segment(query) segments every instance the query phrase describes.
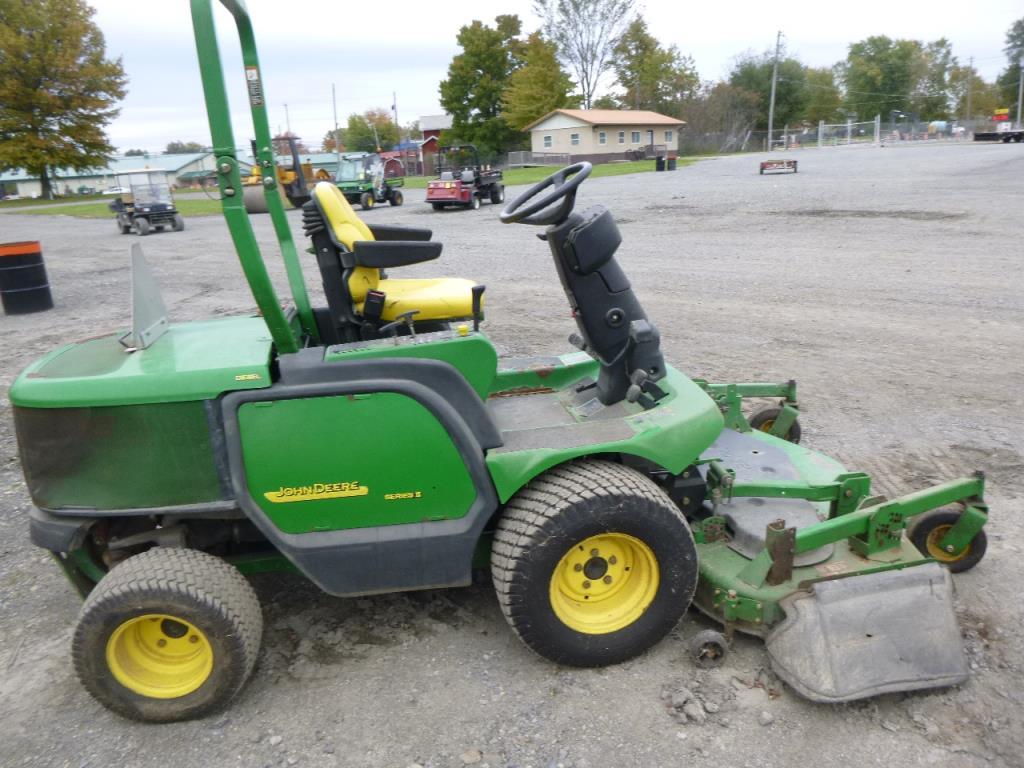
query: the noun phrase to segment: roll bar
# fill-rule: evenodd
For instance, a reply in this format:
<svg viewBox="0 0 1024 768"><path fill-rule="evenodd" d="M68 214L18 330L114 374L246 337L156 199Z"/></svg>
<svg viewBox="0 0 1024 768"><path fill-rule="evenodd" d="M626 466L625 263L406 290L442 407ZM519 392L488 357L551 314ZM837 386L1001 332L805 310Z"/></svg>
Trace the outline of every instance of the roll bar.
<svg viewBox="0 0 1024 768"><path fill-rule="evenodd" d="M269 276L244 205L241 180L213 14L213 0L190 0L196 45L224 215L240 262L254 298L267 325L279 354L296 352L302 347L305 337L317 342L319 338L295 245L280 196L274 155L266 109L266 102L251 21L244 0L219 0L234 18L239 36L257 152L256 160L262 171L262 183L298 317L299 329L294 327L282 308Z"/></svg>

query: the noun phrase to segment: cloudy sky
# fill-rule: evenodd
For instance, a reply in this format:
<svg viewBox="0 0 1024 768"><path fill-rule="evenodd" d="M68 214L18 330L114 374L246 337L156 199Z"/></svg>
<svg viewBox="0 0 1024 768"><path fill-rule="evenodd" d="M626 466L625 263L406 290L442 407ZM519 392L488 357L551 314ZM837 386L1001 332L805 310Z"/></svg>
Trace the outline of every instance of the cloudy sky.
<svg viewBox="0 0 1024 768"><path fill-rule="evenodd" d="M272 130L289 126L313 149L333 125L331 85L336 84L339 121L343 126L349 113L390 107L392 91L397 94L398 116L403 125L422 115L440 113L437 89L457 48L455 38L460 26L476 18L490 23L497 14L518 13L527 32L539 26L528 0L492 0L432 2L401 0L379 3L330 0L248 0L258 42ZM693 57L702 79L720 79L728 73L732 59L744 50L762 51L773 46L776 29L782 29L788 50L808 65L828 66L844 58L849 43L875 34L929 40L947 36L960 60L973 56L982 75L991 81L1006 63L1001 51L1007 28L1024 13L1021 0L987 0L927 3L892 0L793 2L681 2L677 0L648 0L640 6L651 30L665 44L676 44L683 53ZM91 0L110 55L122 56L131 83L120 115L109 129L113 143L122 151L132 148L160 151L171 140L210 142L187 2L141 3L136 0ZM229 16L218 13L228 83L237 85L232 94L236 138L241 146L251 133L244 123L245 97L237 44L229 35Z"/></svg>

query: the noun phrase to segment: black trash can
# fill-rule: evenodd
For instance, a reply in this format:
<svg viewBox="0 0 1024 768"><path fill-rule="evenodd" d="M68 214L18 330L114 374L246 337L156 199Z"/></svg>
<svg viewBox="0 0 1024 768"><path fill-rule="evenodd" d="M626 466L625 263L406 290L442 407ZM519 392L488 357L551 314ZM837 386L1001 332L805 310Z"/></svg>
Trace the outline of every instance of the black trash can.
<svg viewBox="0 0 1024 768"><path fill-rule="evenodd" d="M665 156L656 156L656 171L665 171L666 164L666 160Z"/></svg>
<svg viewBox="0 0 1024 768"><path fill-rule="evenodd" d="M0 244L0 303L7 315L24 314L52 309L53 303L39 241L29 241L4 244Z"/></svg>
<svg viewBox="0 0 1024 768"><path fill-rule="evenodd" d="M677 157L673 156L669 156L667 159L667 171L673 171L677 169Z"/></svg>

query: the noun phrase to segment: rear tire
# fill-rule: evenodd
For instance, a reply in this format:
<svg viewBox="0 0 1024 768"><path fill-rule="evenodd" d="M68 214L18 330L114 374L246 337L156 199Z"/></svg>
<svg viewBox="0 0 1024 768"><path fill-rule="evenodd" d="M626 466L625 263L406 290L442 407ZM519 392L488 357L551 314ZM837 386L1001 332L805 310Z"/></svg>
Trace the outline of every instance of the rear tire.
<svg viewBox="0 0 1024 768"><path fill-rule="evenodd" d="M697 581L697 555L693 537L677 505L645 475L621 465L601 460L586 460L557 466L534 479L507 503L494 537L491 562L492 576L502 611L515 632L534 651L554 662L576 666L600 666L628 660L655 645L676 625L691 603Z"/></svg>
<svg viewBox="0 0 1024 768"><path fill-rule="evenodd" d="M262 612L252 587L234 567L214 556L195 550L158 547L134 556L115 567L95 587L82 606L72 643L72 658L77 675L90 694L109 709L131 719L164 722L198 718L222 707L241 689L251 673L258 654L262 631Z"/></svg>
<svg viewBox="0 0 1024 768"><path fill-rule="evenodd" d="M441 211L445 207L444 204L435 202L431 204L434 211Z"/></svg>
<svg viewBox="0 0 1024 768"><path fill-rule="evenodd" d="M149 234L150 229L149 220L142 218L136 218L134 221L134 226L136 231L139 236L145 236Z"/></svg>

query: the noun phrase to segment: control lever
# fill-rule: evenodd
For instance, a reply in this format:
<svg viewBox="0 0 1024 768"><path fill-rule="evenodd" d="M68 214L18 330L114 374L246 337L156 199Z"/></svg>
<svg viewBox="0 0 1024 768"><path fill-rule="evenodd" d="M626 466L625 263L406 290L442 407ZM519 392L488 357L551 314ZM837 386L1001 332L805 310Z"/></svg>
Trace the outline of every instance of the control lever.
<svg viewBox="0 0 1024 768"><path fill-rule="evenodd" d="M410 310L397 316L395 320L379 328L380 334L391 333L396 347L398 343L398 328L403 325L407 326L410 336L415 337L415 332L413 320L413 316L421 312L418 310Z"/></svg>
<svg viewBox="0 0 1024 768"><path fill-rule="evenodd" d="M482 318L481 308L482 304L482 296L486 289L485 285L478 284L473 286L471 290L472 296L472 305L473 327L474 332L478 332L480 323Z"/></svg>

